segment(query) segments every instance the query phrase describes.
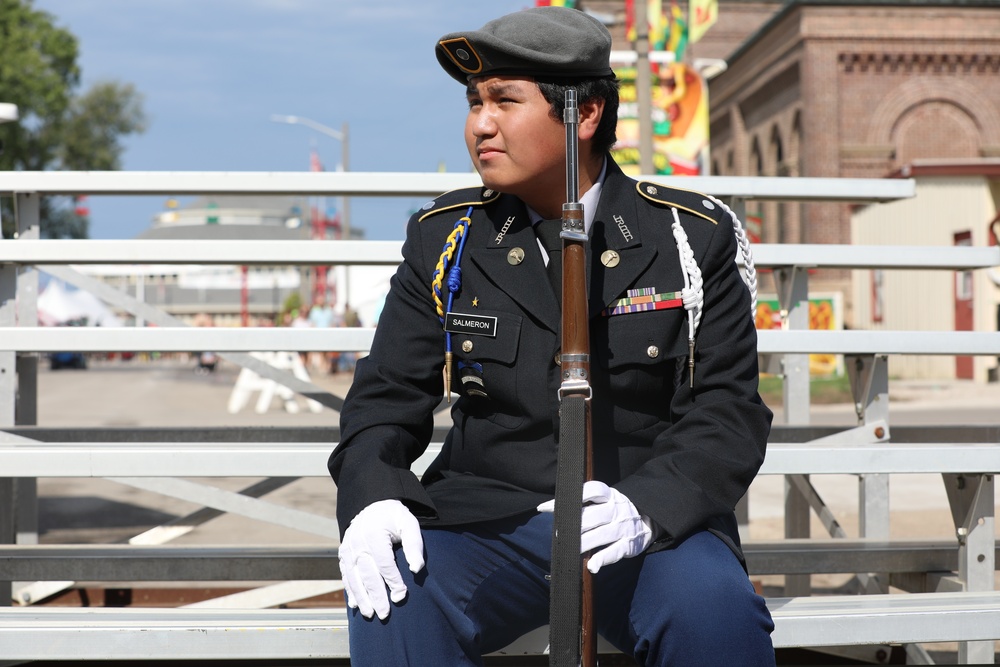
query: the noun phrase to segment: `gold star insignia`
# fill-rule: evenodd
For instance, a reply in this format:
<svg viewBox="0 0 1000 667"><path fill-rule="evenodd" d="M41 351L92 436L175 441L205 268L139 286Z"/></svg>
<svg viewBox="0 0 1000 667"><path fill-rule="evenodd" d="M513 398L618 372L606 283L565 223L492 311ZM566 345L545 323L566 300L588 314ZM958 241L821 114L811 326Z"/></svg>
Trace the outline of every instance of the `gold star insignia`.
<svg viewBox="0 0 1000 667"><path fill-rule="evenodd" d="M478 302L478 297L474 297L472 304L473 307L478 307L479 301Z"/></svg>

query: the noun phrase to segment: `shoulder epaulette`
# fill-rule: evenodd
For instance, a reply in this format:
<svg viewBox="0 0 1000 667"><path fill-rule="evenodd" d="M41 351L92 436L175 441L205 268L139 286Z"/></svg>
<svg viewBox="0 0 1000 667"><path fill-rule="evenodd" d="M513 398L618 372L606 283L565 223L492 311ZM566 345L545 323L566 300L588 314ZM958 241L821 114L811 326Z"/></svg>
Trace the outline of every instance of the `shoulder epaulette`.
<svg viewBox="0 0 1000 667"><path fill-rule="evenodd" d="M642 197L654 203L676 208L716 224L725 220L722 208L705 195L695 191L686 190L646 181L636 183L637 190Z"/></svg>
<svg viewBox="0 0 1000 667"><path fill-rule="evenodd" d="M449 191L440 195L422 206L419 222L437 214L459 208L466 208L470 206L482 206L500 196L500 192L484 187L473 187Z"/></svg>

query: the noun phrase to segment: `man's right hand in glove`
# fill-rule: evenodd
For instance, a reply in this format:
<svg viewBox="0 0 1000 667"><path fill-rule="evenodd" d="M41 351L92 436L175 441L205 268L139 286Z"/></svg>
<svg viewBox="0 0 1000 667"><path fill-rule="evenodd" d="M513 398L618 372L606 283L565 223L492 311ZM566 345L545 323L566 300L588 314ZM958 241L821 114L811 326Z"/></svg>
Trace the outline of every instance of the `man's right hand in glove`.
<svg viewBox="0 0 1000 667"><path fill-rule="evenodd" d="M394 546L400 543L411 572L415 573L424 568L423 543L418 520L399 500L382 500L371 504L358 513L345 532L339 551L341 573L349 607L358 609L363 616L370 619L375 613L382 621L390 614L390 601L397 603L406 598L407 590L395 562Z"/></svg>

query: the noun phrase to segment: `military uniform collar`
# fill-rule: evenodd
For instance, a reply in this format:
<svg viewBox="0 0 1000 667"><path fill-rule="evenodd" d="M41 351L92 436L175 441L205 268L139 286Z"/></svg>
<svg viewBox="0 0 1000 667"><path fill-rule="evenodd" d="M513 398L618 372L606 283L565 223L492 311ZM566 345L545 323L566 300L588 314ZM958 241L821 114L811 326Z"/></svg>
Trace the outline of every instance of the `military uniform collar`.
<svg viewBox="0 0 1000 667"><path fill-rule="evenodd" d="M635 181L626 175L609 156L605 162L605 173L602 181L601 198L595 209L594 221L599 221L607 247L616 250L641 246L641 241L635 200L632 194L635 187Z"/></svg>
<svg viewBox="0 0 1000 667"><path fill-rule="evenodd" d="M604 181L607 173L609 157L605 156L602 163L602 167L596 180L589 190L580 197L580 202L583 206L584 212L584 225L585 231L589 234L596 215L598 205L600 201ZM526 206L532 226L545 219L530 206Z"/></svg>

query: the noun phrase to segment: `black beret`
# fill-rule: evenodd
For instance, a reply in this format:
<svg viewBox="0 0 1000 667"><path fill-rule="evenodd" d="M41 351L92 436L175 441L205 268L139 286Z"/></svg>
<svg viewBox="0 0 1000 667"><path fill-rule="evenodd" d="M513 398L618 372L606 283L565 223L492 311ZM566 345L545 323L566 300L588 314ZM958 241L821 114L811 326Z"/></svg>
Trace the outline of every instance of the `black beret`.
<svg viewBox="0 0 1000 667"><path fill-rule="evenodd" d="M611 35L604 25L583 11L557 6L546 6L532 8L509 14L488 22L480 30L450 33L440 39L435 50L438 61L448 74L463 84L473 77L488 75L506 75L576 79L614 76L610 65Z"/></svg>

